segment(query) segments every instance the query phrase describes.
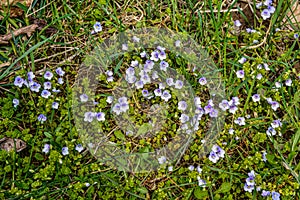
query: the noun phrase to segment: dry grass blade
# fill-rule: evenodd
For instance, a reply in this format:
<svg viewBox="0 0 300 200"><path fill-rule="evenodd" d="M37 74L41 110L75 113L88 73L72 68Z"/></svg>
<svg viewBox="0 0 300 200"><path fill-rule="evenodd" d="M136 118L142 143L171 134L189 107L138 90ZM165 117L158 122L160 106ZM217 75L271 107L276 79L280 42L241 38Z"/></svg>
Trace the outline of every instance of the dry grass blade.
<svg viewBox="0 0 300 200"><path fill-rule="evenodd" d="M0 36L0 44L8 44L9 39L10 40L14 37L18 36L22 34L27 34L28 37L30 37L34 31L38 28L38 25L34 24L24 27L21 28L16 30L12 33L7 34L2 36Z"/></svg>

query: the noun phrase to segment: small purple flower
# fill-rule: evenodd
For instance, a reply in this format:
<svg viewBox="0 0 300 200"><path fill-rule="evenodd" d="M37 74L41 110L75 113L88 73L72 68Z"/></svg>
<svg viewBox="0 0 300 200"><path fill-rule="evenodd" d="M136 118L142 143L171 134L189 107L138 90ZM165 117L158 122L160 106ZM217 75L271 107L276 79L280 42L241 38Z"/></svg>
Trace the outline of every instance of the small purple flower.
<svg viewBox="0 0 300 200"><path fill-rule="evenodd" d="M259 80L263 79L262 78L262 74L258 73L260 74L257 74L256 78Z"/></svg>
<svg viewBox="0 0 300 200"><path fill-rule="evenodd" d="M209 114L213 109L213 108L214 107L209 104L204 107L205 114Z"/></svg>
<svg viewBox="0 0 300 200"><path fill-rule="evenodd" d="M231 133L231 136L234 132L234 129L232 128L231 127L228 131L230 135Z"/></svg>
<svg viewBox="0 0 300 200"><path fill-rule="evenodd" d="M106 102L110 104L113 102L114 97L112 96L107 96Z"/></svg>
<svg viewBox="0 0 300 200"><path fill-rule="evenodd" d="M174 83L173 78L167 78L166 81L167 85L170 86L174 85Z"/></svg>
<svg viewBox="0 0 300 200"><path fill-rule="evenodd" d="M147 55L148 54L144 51L140 53L141 58L145 58Z"/></svg>
<svg viewBox="0 0 300 200"><path fill-rule="evenodd" d="M218 163L216 162L220 159L219 158L215 152L213 151L211 151L209 156L209 160L214 163Z"/></svg>
<svg viewBox="0 0 300 200"><path fill-rule="evenodd" d="M64 82L62 78L58 78L58 82L61 86Z"/></svg>
<svg viewBox="0 0 300 200"><path fill-rule="evenodd" d="M151 79L150 79L149 75L143 75L143 77L142 75L140 79L143 83L144 84L151 83Z"/></svg>
<svg viewBox="0 0 300 200"><path fill-rule="evenodd" d="M263 4L264 3L260 2L256 4L256 8L259 9Z"/></svg>
<svg viewBox="0 0 300 200"><path fill-rule="evenodd" d="M229 107L229 104L227 100L222 100L222 101L219 105L219 109L220 107L223 111L227 111L225 110L229 109L230 105Z"/></svg>
<svg viewBox="0 0 300 200"><path fill-rule="evenodd" d="M246 183L245 182L244 189L244 190L251 193L254 189L254 186L253 185L249 185Z"/></svg>
<svg viewBox="0 0 300 200"><path fill-rule="evenodd" d="M275 120L271 123L271 125L274 129L282 126L281 120L279 119Z"/></svg>
<svg viewBox="0 0 300 200"><path fill-rule="evenodd" d="M272 191L271 196L272 194L272 200L280 200L280 194L278 192Z"/></svg>
<svg viewBox="0 0 300 200"><path fill-rule="evenodd" d="M19 76L18 76L15 78L14 85L20 87L21 88L24 82L24 79Z"/></svg>
<svg viewBox="0 0 300 200"><path fill-rule="evenodd" d="M149 96L149 94L148 90L144 89L143 91L142 89L142 95L145 97Z"/></svg>
<svg viewBox="0 0 300 200"><path fill-rule="evenodd" d="M159 88L155 89L154 92L155 96L161 96L162 92L163 91Z"/></svg>
<svg viewBox="0 0 300 200"><path fill-rule="evenodd" d="M166 59L166 53L164 51L160 51L159 56L158 56L160 60L162 60Z"/></svg>
<svg viewBox="0 0 300 200"><path fill-rule="evenodd" d="M298 39L299 38L299 34L295 33L294 36L295 39Z"/></svg>
<svg viewBox="0 0 300 200"><path fill-rule="evenodd" d="M216 118L218 115L218 110L214 109L213 109L209 112L209 116L212 118Z"/></svg>
<svg viewBox="0 0 300 200"><path fill-rule="evenodd" d="M151 60L146 60L145 64L144 65L144 69L146 72L150 72L153 68L154 66L154 62Z"/></svg>
<svg viewBox="0 0 300 200"><path fill-rule="evenodd" d="M159 164L163 164L166 163L167 160L165 156L162 156L159 158L158 159Z"/></svg>
<svg viewBox="0 0 300 200"><path fill-rule="evenodd" d="M138 60L134 60L133 62L132 60L130 66L133 67L133 68L138 66L139 64ZM113 75L112 72L110 76Z"/></svg>
<svg viewBox="0 0 300 200"><path fill-rule="evenodd" d="M244 57L243 57L239 60L237 61L241 64L243 64L248 60Z"/></svg>
<svg viewBox="0 0 300 200"><path fill-rule="evenodd" d="M262 190L261 196L262 195L264 197L270 196L271 194L271 192L270 191Z"/></svg>
<svg viewBox="0 0 300 200"><path fill-rule="evenodd" d="M269 136L274 135L272 136L276 135L276 130L272 127L268 127L267 131L266 132L267 135Z"/></svg>
<svg viewBox="0 0 300 200"><path fill-rule="evenodd" d="M206 182L206 181L202 179L198 176L197 175L198 185L201 187L205 187L207 183Z"/></svg>
<svg viewBox="0 0 300 200"><path fill-rule="evenodd" d="M187 168L191 171L193 171L195 167L192 165L191 165Z"/></svg>
<svg viewBox="0 0 300 200"><path fill-rule="evenodd" d="M93 33L97 33L102 31L102 27L100 22L97 22L93 25L94 31Z"/></svg>
<svg viewBox="0 0 300 200"><path fill-rule="evenodd" d="M140 40L141 39L136 36L133 36L132 39L132 41L138 43Z"/></svg>
<svg viewBox="0 0 300 200"><path fill-rule="evenodd" d="M137 89L140 89L144 87L144 84L142 80L140 80L136 82L135 85Z"/></svg>
<svg viewBox="0 0 300 200"><path fill-rule="evenodd" d="M59 103L57 102L53 102L52 105L53 110L54 109L58 109Z"/></svg>
<svg viewBox="0 0 300 200"><path fill-rule="evenodd" d="M129 108L129 107L128 103L120 103L120 108L122 112L126 112Z"/></svg>
<svg viewBox="0 0 300 200"><path fill-rule="evenodd" d="M272 14L276 11L274 10L276 10L274 6L269 5L267 8L271 15Z"/></svg>
<svg viewBox="0 0 300 200"><path fill-rule="evenodd" d="M65 72L66 71L63 71L61 67L58 67L55 71L57 75L62 76L64 76Z"/></svg>
<svg viewBox="0 0 300 200"><path fill-rule="evenodd" d="M118 115L122 112L121 107L122 106L118 103L116 103L113 108L112 111L116 113Z"/></svg>
<svg viewBox="0 0 300 200"><path fill-rule="evenodd" d="M52 91L53 92L57 93L61 92L59 89L53 88Z"/></svg>
<svg viewBox="0 0 300 200"><path fill-rule="evenodd" d="M159 52L157 51L153 51L151 54L151 55L150 59L156 62L159 60Z"/></svg>
<svg viewBox="0 0 300 200"><path fill-rule="evenodd" d="M75 150L79 152L79 153L84 149L82 145L81 144L77 144L75 148Z"/></svg>
<svg viewBox="0 0 300 200"><path fill-rule="evenodd" d="M240 21L239 20L235 20L234 23L234 24L236 27L240 27L242 25Z"/></svg>
<svg viewBox="0 0 300 200"><path fill-rule="evenodd" d="M183 82L180 80L176 80L175 85L176 90L177 89L181 89L183 86Z"/></svg>
<svg viewBox="0 0 300 200"><path fill-rule="evenodd" d="M43 150L41 151L45 153L45 154L49 153L50 149L50 144L45 144Z"/></svg>
<svg viewBox="0 0 300 200"><path fill-rule="evenodd" d="M271 104L271 108L275 111L280 107L279 103L275 101L273 101L269 104Z"/></svg>
<svg viewBox="0 0 300 200"><path fill-rule="evenodd" d="M134 82L138 79L134 76L130 76L126 75L125 80L130 84L136 83Z"/></svg>
<svg viewBox="0 0 300 200"><path fill-rule="evenodd" d="M182 111L186 110L187 108L187 103L184 101L179 101L178 104L178 109Z"/></svg>
<svg viewBox="0 0 300 200"><path fill-rule="evenodd" d="M251 176L247 178L246 181L247 185L254 186L255 184L255 177Z"/></svg>
<svg viewBox="0 0 300 200"><path fill-rule="evenodd" d="M47 119L47 117L45 115L41 114L38 116L38 121L40 121L42 123L46 121Z"/></svg>
<svg viewBox="0 0 300 200"><path fill-rule="evenodd" d="M41 88L41 85L35 82L34 81L30 87L31 92L32 91L39 92L40 86Z"/></svg>
<svg viewBox="0 0 300 200"><path fill-rule="evenodd" d="M51 94L48 90L43 90L41 94L42 97L44 98L48 98Z"/></svg>
<svg viewBox="0 0 300 200"><path fill-rule="evenodd" d="M53 76L53 73L49 71L46 71L44 75L44 78L48 80L51 80Z"/></svg>
<svg viewBox="0 0 300 200"><path fill-rule="evenodd" d="M269 10L268 9L264 9L261 13L262 18L265 20L269 18L270 18L271 14Z"/></svg>
<svg viewBox="0 0 300 200"><path fill-rule="evenodd" d="M244 70L238 70L236 73L237 77L240 78L244 78L245 72L244 74Z"/></svg>
<svg viewBox="0 0 300 200"><path fill-rule="evenodd" d="M289 79L285 81L285 85L287 86L291 86L292 85L292 81L293 80Z"/></svg>
<svg viewBox="0 0 300 200"><path fill-rule="evenodd" d="M96 119L99 121L105 121L105 113L101 112L98 112L96 115Z"/></svg>
<svg viewBox="0 0 300 200"><path fill-rule="evenodd" d="M169 91L166 90L162 92L161 98L167 102L171 97L171 93L170 95Z"/></svg>
<svg viewBox="0 0 300 200"><path fill-rule="evenodd" d="M265 163L267 160L266 155L268 154L264 151L263 151L262 155L262 159Z"/></svg>
<svg viewBox="0 0 300 200"><path fill-rule="evenodd" d="M235 123L241 126L245 125L245 118L243 117L238 117L235 121L234 119L234 123Z"/></svg>
<svg viewBox="0 0 300 200"><path fill-rule="evenodd" d="M173 170L173 166L169 166L168 169L169 172L172 172Z"/></svg>
<svg viewBox="0 0 300 200"><path fill-rule="evenodd" d="M281 83L277 82L275 82L275 87L277 88L281 88Z"/></svg>
<svg viewBox="0 0 300 200"><path fill-rule="evenodd" d="M189 121L189 116L185 114L181 114L180 119L181 123L183 124Z"/></svg>
<svg viewBox="0 0 300 200"><path fill-rule="evenodd" d="M213 145L212 150L212 151L216 153L216 154L220 159L220 157L224 158L225 154L225 152L221 147L217 145Z"/></svg>
<svg viewBox="0 0 300 200"><path fill-rule="evenodd" d="M164 71L167 71L167 69L169 66L169 64L165 61L161 61L160 64L160 69Z"/></svg>
<svg viewBox="0 0 300 200"><path fill-rule="evenodd" d="M199 85L206 85L207 83L207 81L205 77L201 77L198 82L201 84Z"/></svg>
<svg viewBox="0 0 300 200"><path fill-rule="evenodd" d="M260 101L260 95L258 94L254 94L252 97L253 102L257 102Z"/></svg>
<svg viewBox="0 0 300 200"><path fill-rule="evenodd" d="M29 80L33 80L35 77L34 73L30 71L30 72L27 73L27 79Z"/></svg>
<svg viewBox="0 0 300 200"><path fill-rule="evenodd" d="M19 100L15 98L14 98L12 102L14 107L17 107L19 104Z"/></svg>
<svg viewBox="0 0 300 200"><path fill-rule="evenodd" d="M126 96L122 96L124 97L120 97L118 100L119 103L121 104L125 103L128 104L128 100Z"/></svg>
<svg viewBox="0 0 300 200"><path fill-rule="evenodd" d="M46 90L51 89L51 82L44 82L44 89L48 89Z"/></svg>
<svg viewBox="0 0 300 200"><path fill-rule="evenodd" d="M95 116L95 114L96 113L92 112L88 111L90 112L85 112L84 117L84 121L88 122L92 122Z"/></svg>
<svg viewBox="0 0 300 200"><path fill-rule="evenodd" d="M270 6L272 4L272 0L265 0L263 4L266 6Z"/></svg>
<svg viewBox="0 0 300 200"><path fill-rule="evenodd" d="M62 153L64 156L69 154L68 147L63 147L62 149Z"/></svg>
<svg viewBox="0 0 300 200"><path fill-rule="evenodd" d="M128 67L130 68L126 69L126 75L130 76L134 76L135 72L133 67Z"/></svg>
<svg viewBox="0 0 300 200"><path fill-rule="evenodd" d="M87 102L88 100L88 96L85 94L81 94L80 97L80 101L83 102Z"/></svg>

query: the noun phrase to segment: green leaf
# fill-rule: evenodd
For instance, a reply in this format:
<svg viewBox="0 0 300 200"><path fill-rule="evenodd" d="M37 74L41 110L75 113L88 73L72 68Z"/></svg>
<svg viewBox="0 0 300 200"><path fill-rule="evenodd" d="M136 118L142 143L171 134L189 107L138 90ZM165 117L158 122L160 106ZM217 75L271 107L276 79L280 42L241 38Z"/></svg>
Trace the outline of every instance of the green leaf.
<svg viewBox="0 0 300 200"><path fill-rule="evenodd" d="M230 191L231 189L231 183L225 182L224 182L216 192L217 193L226 193Z"/></svg>
<svg viewBox="0 0 300 200"><path fill-rule="evenodd" d="M121 140L125 140L125 137L123 133L119 130L114 132L115 137Z"/></svg>
<svg viewBox="0 0 300 200"><path fill-rule="evenodd" d="M44 132L44 135L48 138L52 138L52 135L48 132Z"/></svg>
<svg viewBox="0 0 300 200"><path fill-rule="evenodd" d="M209 194L208 196L208 191L204 190L201 189L203 188L196 188L194 191L194 195L196 199L204 199L208 198Z"/></svg>
<svg viewBox="0 0 300 200"><path fill-rule="evenodd" d="M148 123L144 123L144 124L140 126L138 130L137 135L142 135L148 132L152 127L153 126Z"/></svg>
<svg viewBox="0 0 300 200"><path fill-rule="evenodd" d="M147 194L148 192L148 190L144 187L140 187L142 188L137 188L137 191L141 192L143 194Z"/></svg>
<svg viewBox="0 0 300 200"><path fill-rule="evenodd" d="M34 157L38 160L42 161L43 159L44 161L44 158L42 154L38 153L36 153Z"/></svg>

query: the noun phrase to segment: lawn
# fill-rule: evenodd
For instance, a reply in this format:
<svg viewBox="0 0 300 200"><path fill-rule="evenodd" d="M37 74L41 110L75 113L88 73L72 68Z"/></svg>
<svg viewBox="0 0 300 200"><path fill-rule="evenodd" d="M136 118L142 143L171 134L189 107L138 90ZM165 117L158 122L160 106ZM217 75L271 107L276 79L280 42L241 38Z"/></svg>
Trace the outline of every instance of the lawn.
<svg viewBox="0 0 300 200"><path fill-rule="evenodd" d="M113 1L97 0L81 1L59 0L55 1L19 0L9 4L8 0L0 3L0 199L229 199L288 199L295 200L300 199L300 115L299 10L294 1L277 0L253 1L180 0L150 1Z"/></svg>

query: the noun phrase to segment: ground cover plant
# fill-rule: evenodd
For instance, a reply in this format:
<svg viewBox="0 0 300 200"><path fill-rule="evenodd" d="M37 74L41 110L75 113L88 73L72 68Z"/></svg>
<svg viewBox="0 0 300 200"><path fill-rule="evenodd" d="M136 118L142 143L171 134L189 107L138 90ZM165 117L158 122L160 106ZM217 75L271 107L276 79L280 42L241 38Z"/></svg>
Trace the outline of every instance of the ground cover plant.
<svg viewBox="0 0 300 200"><path fill-rule="evenodd" d="M1 4L0 50L0 199L274 199L300 199L299 129L299 100L300 96L299 39L296 14L290 14L293 2L280 0L250 1L135 1L43 1L21 2L13 5ZM79 74L85 73L82 63L88 63L86 57L108 39L128 30L136 30L143 27L163 28L183 35L171 43L176 49L185 44L185 35L194 39L205 51L216 67L215 73L220 74L224 93L216 104L210 90L210 75L197 71L190 60L171 51L166 43L148 49L138 48L130 52L130 44L121 44L119 50L125 53L113 60L106 69L94 76L100 82L95 89L95 96L86 91L75 90ZM105 144L114 144L126 152L148 153L169 144L180 130L192 142L175 161L162 154L153 157L157 166L156 170L139 172L122 170L102 160L108 155L95 156L96 139L106 137ZM80 132L80 127L76 126L77 117L74 107L87 104L95 110L81 109L81 120L85 123L84 128L96 123L101 133L90 138ZM216 117L222 115L223 127L214 132L214 138L206 138L205 134ZM153 112L161 112L162 118L151 118ZM133 90L115 90L126 84ZM144 38L133 37L133 42L137 43ZM23 14L16 16L12 11L16 9ZM205 155L201 155L204 146L208 148ZM150 158L146 157L144 167ZM157 121L160 126L153 126Z"/></svg>

